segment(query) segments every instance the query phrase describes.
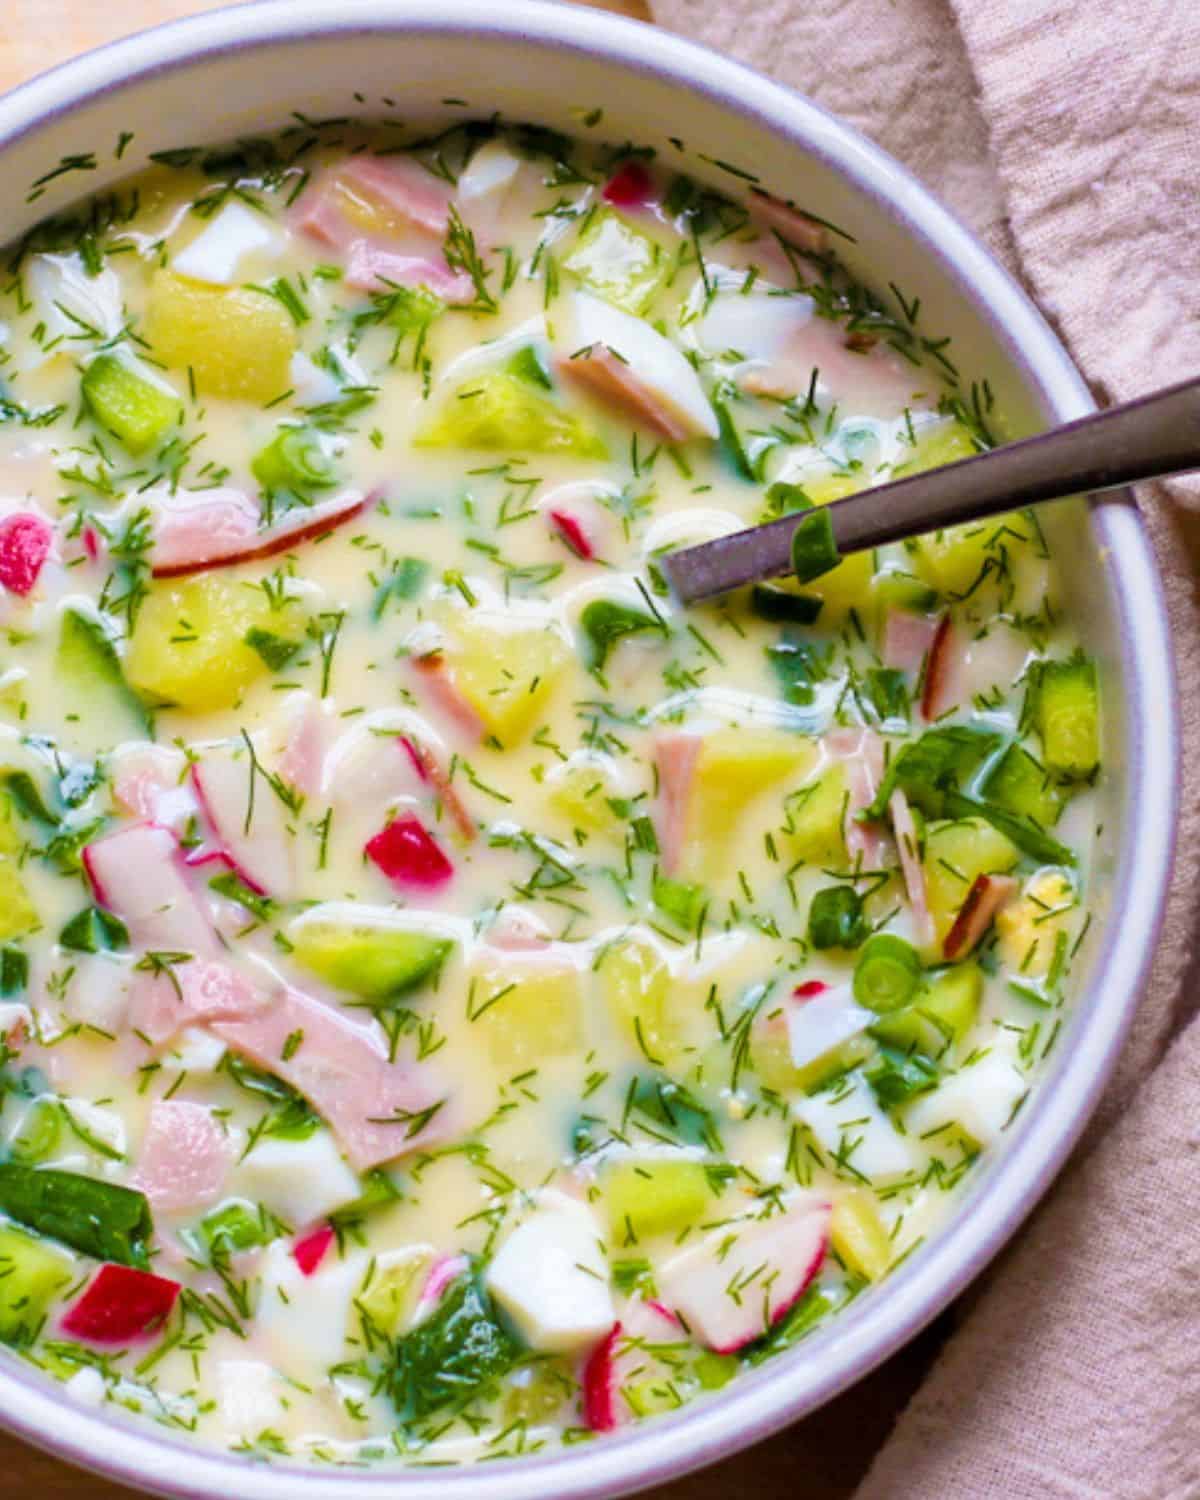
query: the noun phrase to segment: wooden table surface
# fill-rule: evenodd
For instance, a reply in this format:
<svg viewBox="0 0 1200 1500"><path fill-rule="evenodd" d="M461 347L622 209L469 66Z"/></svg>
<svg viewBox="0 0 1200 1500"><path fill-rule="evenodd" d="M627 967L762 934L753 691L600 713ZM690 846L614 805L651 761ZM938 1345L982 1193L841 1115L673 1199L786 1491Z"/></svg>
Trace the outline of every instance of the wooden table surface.
<svg viewBox="0 0 1200 1500"><path fill-rule="evenodd" d="M653 1492L649 1500L815 1500L847 1500L901 1407L920 1380L945 1332L937 1323L901 1355L819 1413L749 1452L699 1474ZM0 92L82 51L159 22L214 8L210 0L0 0ZM0 1433L0 1500L61 1500L134 1500L133 1492L81 1472ZM646 21L649 13L643 0L581 0Z"/></svg>

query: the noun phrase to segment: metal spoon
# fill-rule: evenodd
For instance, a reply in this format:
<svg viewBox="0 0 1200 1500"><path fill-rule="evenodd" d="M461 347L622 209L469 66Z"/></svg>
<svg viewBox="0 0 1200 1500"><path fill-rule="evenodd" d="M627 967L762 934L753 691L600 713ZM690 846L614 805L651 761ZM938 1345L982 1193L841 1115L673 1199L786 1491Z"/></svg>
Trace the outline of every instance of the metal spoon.
<svg viewBox="0 0 1200 1500"><path fill-rule="evenodd" d="M1104 490L1200 468L1200 377L973 457L855 494L825 506L839 555L1007 512L1035 503ZM792 534L810 512L797 512L781 519L665 555L661 563L679 601L689 604L792 571Z"/></svg>

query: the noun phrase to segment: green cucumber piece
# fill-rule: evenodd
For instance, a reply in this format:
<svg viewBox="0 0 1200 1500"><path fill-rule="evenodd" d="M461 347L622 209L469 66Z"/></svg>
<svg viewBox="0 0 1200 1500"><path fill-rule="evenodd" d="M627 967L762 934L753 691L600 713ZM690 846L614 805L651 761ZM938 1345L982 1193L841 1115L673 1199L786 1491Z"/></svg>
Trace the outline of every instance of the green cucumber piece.
<svg viewBox="0 0 1200 1500"><path fill-rule="evenodd" d="M161 440L169 428L177 424L182 415L182 404L174 392L139 373L116 354L102 354L90 363L83 376L81 391L85 404L97 422L116 436L131 453L139 454Z"/></svg>
<svg viewBox="0 0 1200 1500"><path fill-rule="evenodd" d="M679 927L688 932L694 931L707 902L706 893L702 886L687 883L661 876L655 876L652 887L652 898L656 907Z"/></svg>
<svg viewBox="0 0 1200 1500"><path fill-rule="evenodd" d="M808 921L808 940L813 947L820 950L839 948L851 949L860 946L867 934L867 926L863 911L862 899L850 884L821 888L815 894L810 905Z"/></svg>
<svg viewBox="0 0 1200 1500"><path fill-rule="evenodd" d="M1051 778L1044 767L1021 745L1013 743L987 772L979 787L983 799L1003 810L1028 819L1044 828L1057 823L1068 796L1067 792Z"/></svg>
<svg viewBox="0 0 1200 1500"><path fill-rule="evenodd" d="M435 979L455 945L451 939L370 919L322 915L318 907L296 919L286 932L296 961L335 988L354 995L369 1005L384 1007Z"/></svg>
<svg viewBox="0 0 1200 1500"><path fill-rule="evenodd" d="M0 1225L0 1341L13 1346L24 1346L33 1342L43 1325L51 1302L74 1278L73 1260L58 1248L11 1225Z"/></svg>
<svg viewBox="0 0 1200 1500"><path fill-rule="evenodd" d="M120 950L129 947L128 931L120 919L99 907L89 906L80 911L64 925L59 934L59 943L64 949L85 953Z"/></svg>
<svg viewBox="0 0 1200 1500"><path fill-rule="evenodd" d="M1049 770L1068 780L1086 779L1096 770L1100 759L1098 691L1095 663L1079 652L1067 660L1045 662L1040 669L1036 698L1036 723L1042 739L1044 760Z"/></svg>
<svg viewBox="0 0 1200 1500"><path fill-rule="evenodd" d="M913 1002L880 1018L870 1029L870 1034L878 1041L892 1045L907 1052L913 1051L936 1057L963 1042L976 1022L983 993L984 982L981 970L974 963L964 963L943 971L932 978Z"/></svg>
<svg viewBox="0 0 1200 1500"><path fill-rule="evenodd" d="M815 622L820 614L824 601L820 596L792 591L768 584L756 584L751 591L751 609L759 618L769 621L807 625Z"/></svg>
<svg viewBox="0 0 1200 1500"><path fill-rule="evenodd" d="M154 1230L149 1203L141 1192L72 1172L55 1169L41 1170L9 1161L0 1163L0 1212L24 1226L94 1258L142 1269L149 1269L148 1242Z"/></svg>
<svg viewBox="0 0 1200 1500"><path fill-rule="evenodd" d="M852 986L855 1000L866 1008L881 1014L900 1009L910 1001L920 985L922 966L916 950L905 940L893 934L877 933L869 938L861 949L853 975Z"/></svg>
<svg viewBox="0 0 1200 1500"><path fill-rule="evenodd" d="M56 674L69 710L68 718L78 731L77 737L99 752L128 739L148 737L151 723L146 710L125 679L116 647L98 615L72 603L62 611L56 661Z"/></svg>

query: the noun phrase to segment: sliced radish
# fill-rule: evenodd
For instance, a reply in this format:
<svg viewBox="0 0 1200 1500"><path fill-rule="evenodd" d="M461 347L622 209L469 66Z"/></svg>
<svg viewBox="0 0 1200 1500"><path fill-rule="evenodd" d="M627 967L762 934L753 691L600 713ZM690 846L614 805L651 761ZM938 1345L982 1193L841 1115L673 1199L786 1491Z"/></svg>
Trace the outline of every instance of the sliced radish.
<svg viewBox="0 0 1200 1500"><path fill-rule="evenodd" d="M782 294L759 282L749 293L739 290L746 283L743 273L727 273L719 280L717 294L705 302L705 311L695 324L695 336L700 348L714 355L734 351L744 360L768 364L784 356L792 343L813 320L815 303L804 294Z"/></svg>
<svg viewBox="0 0 1200 1500"><path fill-rule="evenodd" d="M454 683L443 652L435 651L410 658L411 668L418 680L418 687L428 701L440 711L442 717L457 728L471 741L476 742L484 738L484 727L478 715Z"/></svg>
<svg viewBox="0 0 1200 1500"><path fill-rule="evenodd" d="M595 553L592 543L580 521L569 512L561 509L551 509L545 512L555 528L574 554L582 560L589 561L595 559Z"/></svg>
<svg viewBox="0 0 1200 1500"><path fill-rule="evenodd" d="M717 1353L734 1353L759 1339L797 1303L820 1270L826 1253L830 1205L811 1194L796 1197L783 1213L733 1226L728 1224L707 1236L701 1243L671 1259L658 1273L659 1294L682 1318L692 1334Z"/></svg>
<svg viewBox="0 0 1200 1500"><path fill-rule="evenodd" d="M953 656L956 646L952 623L948 612L939 619L926 656L920 708L923 719L928 722L939 718L953 706L952 695L948 690Z"/></svg>
<svg viewBox="0 0 1200 1500"><path fill-rule="evenodd" d="M178 842L169 830L148 824L139 824L116 832L86 846L81 853L83 866L98 902L123 920L136 947L150 951L214 955L218 947L215 932L202 906L183 875Z"/></svg>
<svg viewBox="0 0 1200 1500"><path fill-rule="evenodd" d="M413 1313L413 1322L418 1325L431 1313L449 1289L470 1268L470 1261L465 1255L454 1254L440 1256L431 1267Z"/></svg>
<svg viewBox="0 0 1200 1500"><path fill-rule="evenodd" d="M920 856L919 837L915 821L906 797L901 788L896 788L889 800L889 812L919 947L927 947L934 942L934 928L929 908L924 868Z"/></svg>
<svg viewBox="0 0 1200 1500"><path fill-rule="evenodd" d="M583 1419L591 1430L601 1432L614 1430L619 1425L618 1390L615 1360L617 1349L622 1337L622 1324L618 1321L609 1334L592 1352L585 1365L582 1378Z"/></svg>
<svg viewBox="0 0 1200 1500"><path fill-rule="evenodd" d="M405 888L427 891L439 889L451 879L454 872L452 864L418 819L409 813L389 823L365 845L365 853L387 878Z"/></svg>
<svg viewBox="0 0 1200 1500"><path fill-rule="evenodd" d="M699 735L680 732L667 734L659 738L655 747L655 763L658 775L659 797L656 819L658 837L664 870L669 873L676 869L683 852L694 775L703 740Z"/></svg>
<svg viewBox="0 0 1200 1500"><path fill-rule="evenodd" d="M802 982L793 989L793 997L799 1000L808 1000L820 995L832 987L826 982L821 980L812 980Z"/></svg>
<svg viewBox="0 0 1200 1500"><path fill-rule="evenodd" d="M72 1337L99 1344L115 1344L146 1337L160 1330L172 1311L181 1289L177 1282L129 1267L107 1263L102 1265L79 1299L68 1308L61 1322L62 1330Z"/></svg>
<svg viewBox="0 0 1200 1500"><path fill-rule="evenodd" d="M573 301L575 316L573 358L560 359L558 368L622 410L633 414L673 442L692 436L718 437L718 424L695 370L679 349L645 321L585 292L576 292Z"/></svg>
<svg viewBox="0 0 1200 1500"><path fill-rule="evenodd" d="M410 736L401 735L399 743L423 782L431 787L439 801L465 841L470 842L476 837L477 831L475 823L454 788L448 776L437 758L427 746Z"/></svg>
<svg viewBox="0 0 1200 1500"><path fill-rule="evenodd" d="M218 847L242 880L257 894L285 900L291 895L295 877L294 870L293 838L282 803L245 753L239 755L231 746L208 749L192 766L191 777L203 813L212 830Z"/></svg>
<svg viewBox="0 0 1200 1500"><path fill-rule="evenodd" d="M48 521L31 511L20 511L0 519L0 585L10 592L23 597L28 595L36 585L43 566L52 549L54 533Z"/></svg>
<svg viewBox="0 0 1200 1500"><path fill-rule="evenodd" d="M878 1018L874 1013L856 1005L849 985L834 987L823 985L819 993L803 998L803 1003L787 1007L785 1014L792 1062L796 1068L803 1068L874 1024Z"/></svg>
<svg viewBox="0 0 1200 1500"><path fill-rule="evenodd" d="M656 191L653 177L645 165L637 159L629 159L619 166L602 191L603 198L615 207L631 209L647 208L656 201Z"/></svg>
<svg viewBox="0 0 1200 1500"><path fill-rule="evenodd" d="M982 874L976 877L943 943L943 956L948 960L955 961L968 955L983 938L998 912L1014 897L1018 889L1018 882L1010 876Z"/></svg>
<svg viewBox="0 0 1200 1500"><path fill-rule="evenodd" d="M293 1244L291 1253L304 1276L312 1276L318 1268L335 1237L335 1232L332 1225L326 1223L309 1232Z"/></svg>
<svg viewBox="0 0 1200 1500"><path fill-rule="evenodd" d="M351 489L316 505L295 507L269 529L259 530L261 515L256 505L240 492L224 489L211 492L195 491L160 499L155 509L152 569L154 577L178 577L252 560L267 558L323 535L362 514L377 497Z"/></svg>

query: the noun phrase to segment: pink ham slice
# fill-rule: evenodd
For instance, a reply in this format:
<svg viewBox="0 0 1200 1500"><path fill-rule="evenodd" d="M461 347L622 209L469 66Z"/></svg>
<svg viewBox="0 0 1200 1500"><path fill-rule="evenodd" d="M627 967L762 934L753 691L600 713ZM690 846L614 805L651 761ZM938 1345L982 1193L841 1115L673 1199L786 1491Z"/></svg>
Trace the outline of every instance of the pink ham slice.
<svg viewBox="0 0 1200 1500"><path fill-rule="evenodd" d="M807 393L816 370L818 395L838 404L852 402L855 412L881 418L898 418L907 409L922 406L921 393L928 389L929 379L885 345L849 346L842 325L825 318L813 317L792 337L785 350L769 366L752 368L740 377L740 385L750 393L784 399Z"/></svg>
<svg viewBox="0 0 1200 1500"><path fill-rule="evenodd" d="M237 970L223 960L195 960L172 965L169 972L139 971L130 992L130 1026L134 1034L156 1047L171 1041L187 1027L218 1020L246 1019L270 1004L270 997L256 988Z"/></svg>
<svg viewBox="0 0 1200 1500"><path fill-rule="evenodd" d="M352 1166L357 1172L445 1139L453 1128L436 1075L427 1066L389 1062L385 1043L377 1028L365 1028L299 991L290 988L278 993L268 1007L244 1020L212 1023L209 1029L227 1045L283 1079L304 1096L332 1128ZM299 1033L299 1046L288 1041Z"/></svg>
<svg viewBox="0 0 1200 1500"><path fill-rule="evenodd" d="M981 874L977 876L943 943L943 955L947 960L956 961L967 956L981 941L998 913L1017 894L1018 882L1010 876Z"/></svg>
<svg viewBox="0 0 1200 1500"><path fill-rule="evenodd" d="M885 850L885 837L877 825L859 823L857 815L873 801L884 774L883 742L873 730L839 729L828 735L826 741L827 748L845 767L847 782L848 802L844 826L847 849L852 859L861 859L861 867L866 870L878 868Z"/></svg>
<svg viewBox="0 0 1200 1500"><path fill-rule="evenodd" d="M418 690L427 703L438 710L443 721L454 726L473 743L484 739L484 727L474 709L460 692L454 682L445 655L440 652L433 652L423 656L410 658L411 668L418 681Z"/></svg>
<svg viewBox="0 0 1200 1500"><path fill-rule="evenodd" d="M423 287L451 305L463 305L472 302L476 295L475 284L467 274L452 270L443 257L406 253L385 247L368 240L358 240L349 247L346 258L345 282L350 287L361 290L382 290L389 286Z"/></svg>
<svg viewBox="0 0 1200 1500"><path fill-rule="evenodd" d="M810 254L821 254L828 249L828 232L824 225L790 204L756 188L751 195L751 216L769 231L776 233L789 244Z"/></svg>
<svg viewBox="0 0 1200 1500"><path fill-rule="evenodd" d="M602 345L596 345L585 352L556 362L559 373L606 405L615 409L672 443L682 442L702 431L684 422L677 413L667 408L661 400L637 375L631 367Z"/></svg>
<svg viewBox="0 0 1200 1500"><path fill-rule="evenodd" d="M919 855L919 838L913 814L903 791L897 788L892 794L888 804L895 840L918 943L923 948L932 945L934 938L933 923L929 909L924 868Z"/></svg>
<svg viewBox="0 0 1200 1500"><path fill-rule="evenodd" d="M296 507L267 529L260 529L263 514L256 503L237 490L190 491L157 501L154 513L151 561L153 576L160 578L184 576L246 561L267 558L321 536L361 515L376 498L352 489L311 506Z"/></svg>
<svg viewBox="0 0 1200 1500"><path fill-rule="evenodd" d="M241 879L256 893L280 900L291 896L295 878L292 836L283 805L264 779L255 774L248 756L223 746L207 751L193 765L191 774L200 807L211 828L219 850ZM250 802L250 775L256 775L252 809Z"/></svg>
<svg viewBox="0 0 1200 1500"><path fill-rule="evenodd" d="M215 1200L220 1193L232 1159L229 1140L209 1109L197 1103L164 1099L153 1104L134 1176L134 1185L144 1192L155 1209L167 1214L190 1213Z"/></svg>
<svg viewBox="0 0 1200 1500"><path fill-rule="evenodd" d="M820 1270L826 1253L831 1205L808 1194L777 1215L736 1225L726 1225L695 1246L670 1259L657 1277L660 1295L681 1317L694 1336L717 1353L733 1353L760 1338L797 1303ZM731 1284L739 1288L736 1299L727 1291Z"/></svg>
<svg viewBox="0 0 1200 1500"><path fill-rule="evenodd" d="M476 825L454 788L448 774L435 754L429 747L411 736L401 736L398 743L423 783L429 787L465 842L473 841L477 833Z"/></svg>
<svg viewBox="0 0 1200 1500"><path fill-rule="evenodd" d="M447 233L452 189L409 155L375 156L363 153L355 156L335 168L338 180L375 203L383 205L396 216L433 237L443 239Z"/></svg>
<svg viewBox="0 0 1200 1500"><path fill-rule="evenodd" d="M882 655L885 666L908 673L911 677L917 677L940 624L936 617L915 614L905 610L893 608L888 611L885 627Z"/></svg>
<svg viewBox="0 0 1200 1500"><path fill-rule="evenodd" d="M202 956L214 954L219 944L208 916L184 876L178 841L169 830L146 823L120 830L84 847L81 860L98 902L123 920L135 947L148 951L187 953Z"/></svg>
<svg viewBox="0 0 1200 1500"><path fill-rule="evenodd" d="M657 768L659 794L657 816L657 832L664 870L669 874L678 869L684 851L693 778L703 738L695 734L677 733L660 737L655 748L655 763Z"/></svg>

